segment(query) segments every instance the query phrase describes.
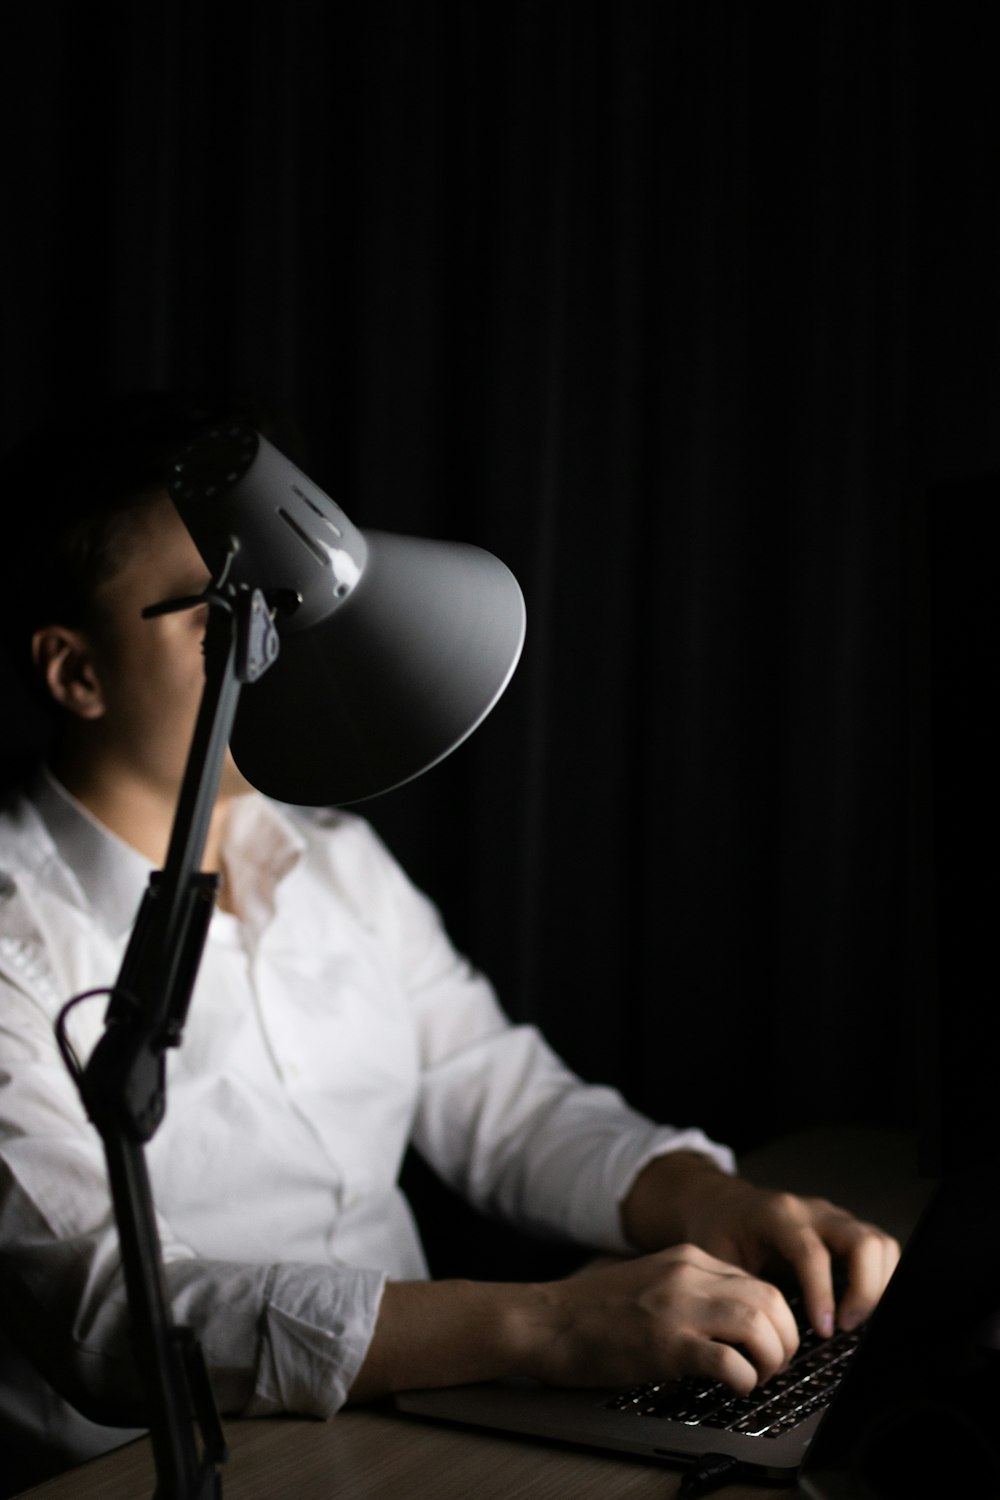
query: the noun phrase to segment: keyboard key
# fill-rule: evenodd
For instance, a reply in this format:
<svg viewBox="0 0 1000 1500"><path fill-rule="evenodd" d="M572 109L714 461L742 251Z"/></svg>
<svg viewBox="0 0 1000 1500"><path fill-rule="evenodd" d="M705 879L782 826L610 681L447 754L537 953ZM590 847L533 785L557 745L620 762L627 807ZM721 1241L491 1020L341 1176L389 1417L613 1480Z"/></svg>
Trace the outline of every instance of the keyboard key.
<svg viewBox="0 0 1000 1500"><path fill-rule="evenodd" d="M740 1431L748 1435L775 1437L799 1424L807 1415L828 1405L862 1336L860 1330L824 1339L806 1327L799 1349L789 1368L746 1397L738 1397L724 1384L697 1377L646 1383L605 1401L606 1408L679 1421L686 1425Z"/></svg>

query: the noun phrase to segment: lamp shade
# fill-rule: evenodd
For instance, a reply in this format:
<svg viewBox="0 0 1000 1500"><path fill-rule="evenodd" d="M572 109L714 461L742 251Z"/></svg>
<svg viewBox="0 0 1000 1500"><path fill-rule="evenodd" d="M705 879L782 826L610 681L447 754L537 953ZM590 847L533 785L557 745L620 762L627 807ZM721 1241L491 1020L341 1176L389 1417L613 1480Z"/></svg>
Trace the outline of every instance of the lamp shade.
<svg viewBox="0 0 1000 1500"><path fill-rule="evenodd" d="M492 555L474 546L357 529L335 503L264 438L247 426L236 424L213 430L178 455L169 488L172 499L215 580L261 590L275 609L280 648L275 664L242 692L230 744L237 764L249 783L279 800L307 805L345 804L373 796L411 780L445 757L475 729L500 697L516 666L524 640L525 612L521 592L511 572Z"/></svg>

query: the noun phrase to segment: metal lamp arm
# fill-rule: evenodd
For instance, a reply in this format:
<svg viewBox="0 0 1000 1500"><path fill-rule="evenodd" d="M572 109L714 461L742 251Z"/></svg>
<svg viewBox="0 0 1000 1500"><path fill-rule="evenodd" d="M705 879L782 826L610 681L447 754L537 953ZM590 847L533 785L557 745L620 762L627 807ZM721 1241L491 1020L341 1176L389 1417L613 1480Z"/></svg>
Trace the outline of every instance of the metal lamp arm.
<svg viewBox="0 0 1000 1500"><path fill-rule="evenodd" d="M77 1081L82 1099L103 1143L118 1231L136 1355L149 1408L157 1481L154 1500L212 1500L222 1494L220 1472L226 1450L200 1347L191 1331L173 1325L167 1300L161 1251L144 1150L165 1112L165 1050L180 1043L214 902L218 877L199 871L242 684L260 676L277 656L279 642L261 591L213 586L204 596L211 605L205 639L206 679L175 815L164 871L152 874L106 1013L106 1029ZM204 1439L202 1454L196 1450L191 1411ZM190 605L191 601L172 601L153 612Z"/></svg>

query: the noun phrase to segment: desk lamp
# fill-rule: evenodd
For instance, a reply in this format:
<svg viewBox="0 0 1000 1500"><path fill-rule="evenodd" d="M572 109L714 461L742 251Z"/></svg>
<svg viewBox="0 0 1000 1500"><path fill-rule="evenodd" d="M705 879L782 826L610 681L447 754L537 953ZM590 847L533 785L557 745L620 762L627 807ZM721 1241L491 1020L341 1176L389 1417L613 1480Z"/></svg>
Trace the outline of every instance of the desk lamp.
<svg viewBox="0 0 1000 1500"><path fill-rule="evenodd" d="M157 1473L155 1500L204 1500L221 1495L226 1450L201 1350L192 1331L172 1325L144 1150L165 1112L165 1050L179 1045L219 880L199 870L227 744L246 780L271 797L304 805L340 804L374 796L414 778L450 753L485 717L508 684L524 640L524 605L517 583L501 562L477 548L357 529L332 500L251 427L233 422L215 428L177 453L168 492L212 575L204 595L151 603L146 616L208 603L204 687L163 870L152 873L107 1009L104 1033L82 1067L66 1035L67 1016L82 995L65 1006L56 1026L60 1047L104 1147Z"/></svg>

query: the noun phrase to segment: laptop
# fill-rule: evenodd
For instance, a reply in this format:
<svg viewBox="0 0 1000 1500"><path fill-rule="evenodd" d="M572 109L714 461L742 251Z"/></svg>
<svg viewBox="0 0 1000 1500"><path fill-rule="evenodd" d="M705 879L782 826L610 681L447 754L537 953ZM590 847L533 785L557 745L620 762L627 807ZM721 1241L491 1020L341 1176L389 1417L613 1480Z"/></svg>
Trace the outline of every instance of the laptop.
<svg viewBox="0 0 1000 1500"><path fill-rule="evenodd" d="M796 1482L802 1500L910 1500L916 1493L1000 1498L1000 1202L981 1174L950 1176L937 1186L876 1311L863 1330L822 1341L808 1331L790 1368L742 1400L719 1383L691 1380L654 1382L631 1390L561 1389L522 1380L401 1393L394 1399L397 1409L408 1414L635 1455L670 1463L693 1464L709 1453L732 1457L739 1465L726 1478Z"/></svg>

